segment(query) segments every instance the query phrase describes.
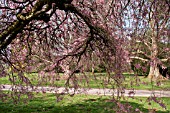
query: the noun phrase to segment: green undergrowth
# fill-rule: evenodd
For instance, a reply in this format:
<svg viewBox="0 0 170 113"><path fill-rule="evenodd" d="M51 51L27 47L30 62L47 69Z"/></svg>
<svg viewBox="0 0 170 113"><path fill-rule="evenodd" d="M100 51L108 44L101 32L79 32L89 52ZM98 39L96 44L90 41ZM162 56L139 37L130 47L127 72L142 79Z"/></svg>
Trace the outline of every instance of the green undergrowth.
<svg viewBox="0 0 170 113"><path fill-rule="evenodd" d="M39 94L35 96L35 98L29 101L27 102L29 103L23 103L13 104L11 100L8 100L4 102L0 101L0 113L113 113L117 110L121 110L120 109L110 98L111 97L105 96L83 95L75 95L72 97L66 95L66 96L61 97L58 99L55 98L57 97L53 94ZM168 109L165 109L160 106L156 103L153 102L149 103L146 98L140 97L136 97L138 98L125 98L125 100L121 99L121 104L126 105L129 103L132 106L131 111L133 113L133 112L136 113L140 111L134 111L139 109L141 111L145 113L147 113L153 109L158 113L169 113L170 109L170 102L169 98L159 98L159 100L162 100L165 104L167 108ZM61 99L62 97L62 100L59 100Z"/></svg>

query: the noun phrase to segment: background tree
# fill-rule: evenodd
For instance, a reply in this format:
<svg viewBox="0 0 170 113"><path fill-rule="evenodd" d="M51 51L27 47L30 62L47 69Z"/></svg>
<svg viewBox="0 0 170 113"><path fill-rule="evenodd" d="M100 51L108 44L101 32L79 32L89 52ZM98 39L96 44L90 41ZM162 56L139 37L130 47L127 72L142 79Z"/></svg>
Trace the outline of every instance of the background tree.
<svg viewBox="0 0 170 113"><path fill-rule="evenodd" d="M134 30L131 34L131 45L136 45L129 48L133 48L131 53L131 59L141 60L142 62L146 64L144 68L146 67L146 69L143 69L146 73L147 68L147 64L149 65L150 69L149 68L148 78L162 78L162 76L159 71L158 65L162 65L166 62L168 61L170 53L169 52L169 46L168 48L169 42L169 37L170 37L168 32L169 30L169 16L168 16L170 12L169 6L167 3L167 1L147 1L149 2L143 4L143 12L140 12L140 10L138 10L135 12L134 13L136 20L134 20L134 25L136 26ZM141 62L137 65L139 66L138 68L142 69L142 63ZM163 45L163 46L160 45L164 44ZM140 65L141 63L141 66L138 65Z"/></svg>

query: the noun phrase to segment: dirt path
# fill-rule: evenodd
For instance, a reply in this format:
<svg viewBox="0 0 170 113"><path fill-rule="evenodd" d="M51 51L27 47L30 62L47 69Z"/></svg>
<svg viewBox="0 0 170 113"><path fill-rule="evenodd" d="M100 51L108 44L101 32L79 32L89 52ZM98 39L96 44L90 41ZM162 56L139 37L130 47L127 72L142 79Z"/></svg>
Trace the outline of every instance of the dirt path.
<svg viewBox="0 0 170 113"><path fill-rule="evenodd" d="M77 94L81 94L96 95L113 95L113 93L116 97L118 95L118 91L117 90L107 89L99 89L91 88L92 89L85 88L78 88L75 92L74 88L71 88L67 89L63 87L58 88L56 87L32 87L34 88L29 87L25 87L15 86L12 87L11 85L0 85L0 90L11 90L15 89L22 90L26 90L32 92L38 92L55 93L68 93L73 94L73 93ZM170 97L170 91L160 91L156 90L152 91L148 90L125 90L125 91L121 93L125 96L132 96L147 97L151 96L162 97Z"/></svg>

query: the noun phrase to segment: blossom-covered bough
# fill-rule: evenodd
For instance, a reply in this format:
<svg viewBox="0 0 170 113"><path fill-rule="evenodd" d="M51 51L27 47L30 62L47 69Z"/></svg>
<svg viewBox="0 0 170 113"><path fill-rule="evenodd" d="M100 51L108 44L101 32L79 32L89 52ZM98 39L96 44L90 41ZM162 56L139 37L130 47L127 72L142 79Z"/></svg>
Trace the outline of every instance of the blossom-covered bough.
<svg viewBox="0 0 170 113"><path fill-rule="evenodd" d="M2 67L1 76L8 74L11 82L15 85L19 85L23 86L27 85L32 86L32 81L27 77L25 73L36 72L40 82L46 81L44 79L53 78L49 80L52 84L59 76L58 74L56 78L56 71L59 67L65 72L66 76L66 85L70 84L70 79L75 79L74 71L78 69L83 71L83 62L81 62L81 59L86 59L93 52L97 57L102 58L104 62L107 61L108 72L110 71L116 70L116 73L121 74L121 69L118 67L122 65L121 59L123 61L121 57L122 53L121 51L122 47L119 43L125 39L120 39L119 33L121 33L122 25L123 21L120 14L126 9L126 5L130 2L128 1L123 2L121 1L92 1L88 0L84 1L74 0L1 0L0 8L1 12L0 21L1 21L0 38L1 66ZM110 66L108 60L116 61L116 64L115 68L111 67L112 63L110 61ZM77 84L73 83L75 88L77 88ZM45 76L48 72L48 77ZM37 84L41 86L41 83ZM114 5L116 7L111 7Z"/></svg>
<svg viewBox="0 0 170 113"><path fill-rule="evenodd" d="M117 31L118 27L112 26L114 17L109 12L111 8L111 2L102 7L101 1L94 2L88 1L52 1L54 0L46 1L16 1L10 0L8 1L2 1L1 8L2 13L1 14L1 33L0 38L1 44L0 46L2 55L7 53L9 56L8 60L11 61L11 66L14 62L23 63L14 65L12 66L19 70L23 67L24 60L30 57L34 57L52 65L57 65L56 63L70 56L74 56L79 60L82 55L85 54L87 49L94 51L95 47L97 47L98 54L106 47L110 49L112 55L115 54L115 48L114 35L117 36L118 32ZM116 24L121 24L118 19ZM8 49L5 48L9 45ZM31 64L30 62L26 65ZM22 54L18 52L22 52ZM53 56L54 58L50 58Z"/></svg>
<svg viewBox="0 0 170 113"><path fill-rule="evenodd" d="M85 67L91 66L90 62L95 63L99 61L104 65L108 74L108 79L106 84L111 84L121 92L124 89L122 85L124 78L122 74L126 69L126 65L129 58L129 53L125 51L126 47L127 38L129 38L129 34L133 32L133 26L137 26L136 22L141 20L136 19L133 12L137 9L143 11L146 3L154 5L155 1L135 0L0 0L0 72L0 76L4 76L8 75L13 85L25 86L29 86L33 87L33 83L34 79L38 79L38 85L49 82L54 85L54 82L59 79L65 79L67 87L71 83L76 90L79 86L78 82L79 78L74 74L78 69L84 74L84 78L87 78L84 72L86 71ZM29 79L26 73L31 73L33 72L37 73L35 78ZM30 92L23 88L21 93L30 95ZM64 71L66 75L61 77L58 72ZM131 19L135 19L137 21L128 21L128 16L131 16ZM161 1L164 2L169 6L168 0ZM112 71L116 74L111 74ZM14 92L17 92L13 87Z"/></svg>

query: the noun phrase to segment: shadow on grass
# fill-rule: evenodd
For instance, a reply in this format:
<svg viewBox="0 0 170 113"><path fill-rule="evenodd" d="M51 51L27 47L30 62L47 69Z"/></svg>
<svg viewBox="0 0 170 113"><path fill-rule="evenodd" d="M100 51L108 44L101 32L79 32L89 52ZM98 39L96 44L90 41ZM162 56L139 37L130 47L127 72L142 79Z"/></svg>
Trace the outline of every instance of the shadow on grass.
<svg viewBox="0 0 170 113"><path fill-rule="evenodd" d="M73 104L66 106L61 106L58 108L54 109L53 113L116 113L114 112L119 110L121 109L117 107L114 102L112 102L106 99L102 99L98 98L99 99L89 99L83 102L75 104ZM124 101L120 102L124 105L129 104L132 106L130 113L139 113L139 111L135 111L136 107L137 108L141 111L145 113L148 113L149 111L148 109L144 108L142 104L140 104L133 102L129 102L129 103ZM158 111L160 110L156 111L156 113L169 113L169 111ZM127 110L126 106L125 109L126 110ZM119 112L122 113L122 111Z"/></svg>
<svg viewBox="0 0 170 113"><path fill-rule="evenodd" d="M85 98L85 96L81 97L80 95L78 98L76 97L71 98L67 99L67 98L57 103L54 96L49 95L47 96L43 96L37 97L34 99L28 102L28 104L21 103L17 105L15 105L11 102L0 102L0 113L115 113L113 112L117 109L118 111L119 109L115 104L114 102L109 100L110 99L102 98ZM133 106L132 111L131 113L138 113L134 111L137 107L138 108L143 112L147 113L149 112L148 109L144 108L142 104L137 103L133 102L129 102L130 105ZM156 111L159 113L168 113L168 110L167 112L163 111ZM126 101L122 101L123 104L127 104L127 102Z"/></svg>

